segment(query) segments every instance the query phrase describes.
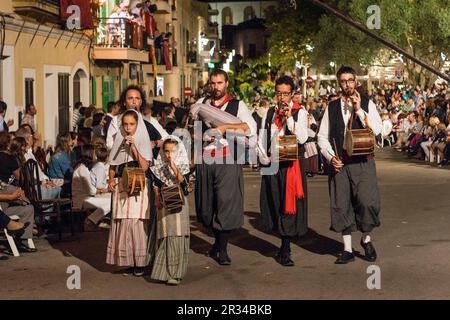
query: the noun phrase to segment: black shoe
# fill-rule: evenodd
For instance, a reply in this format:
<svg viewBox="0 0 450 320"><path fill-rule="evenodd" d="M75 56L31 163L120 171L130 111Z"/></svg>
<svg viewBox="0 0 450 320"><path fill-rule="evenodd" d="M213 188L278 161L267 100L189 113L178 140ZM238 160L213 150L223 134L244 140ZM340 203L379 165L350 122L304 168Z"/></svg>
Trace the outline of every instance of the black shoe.
<svg viewBox="0 0 450 320"><path fill-rule="evenodd" d="M220 265L229 265L231 264L231 260L226 251L224 252L219 252L219 254L218 261Z"/></svg>
<svg viewBox="0 0 450 320"><path fill-rule="evenodd" d="M354 254L347 251L343 251L341 255L335 262L335 264L346 264L355 260L355 256Z"/></svg>
<svg viewBox="0 0 450 320"><path fill-rule="evenodd" d="M282 265L283 266L287 267L294 266L294 262L291 259L289 254L282 254L278 253L276 256L276 261Z"/></svg>
<svg viewBox="0 0 450 320"><path fill-rule="evenodd" d="M377 254L372 242L364 243L362 239L360 243L363 248L364 248L365 252L365 256L366 260L372 262L376 261L377 257Z"/></svg>
<svg viewBox="0 0 450 320"><path fill-rule="evenodd" d="M145 268L143 267L134 267L134 268L133 272L134 276L139 277L144 275L145 273Z"/></svg>
<svg viewBox="0 0 450 320"><path fill-rule="evenodd" d="M219 250L218 245L214 244L210 250L206 253L206 256L214 258L218 258L219 252Z"/></svg>
<svg viewBox="0 0 450 320"><path fill-rule="evenodd" d="M22 244L17 246L18 251L24 253L32 253L37 252L37 249L35 248L30 248Z"/></svg>

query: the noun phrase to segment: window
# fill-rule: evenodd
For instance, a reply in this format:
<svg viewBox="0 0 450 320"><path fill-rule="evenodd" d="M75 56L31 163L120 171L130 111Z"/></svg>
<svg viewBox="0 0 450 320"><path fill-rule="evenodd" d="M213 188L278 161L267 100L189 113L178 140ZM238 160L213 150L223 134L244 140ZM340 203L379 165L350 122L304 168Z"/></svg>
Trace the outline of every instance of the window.
<svg viewBox="0 0 450 320"><path fill-rule="evenodd" d="M232 25L233 23L233 16L232 11L230 7L225 7L222 11L222 25Z"/></svg>
<svg viewBox="0 0 450 320"><path fill-rule="evenodd" d="M256 44L249 44L248 51L248 58L251 59L255 59L256 57Z"/></svg>
<svg viewBox="0 0 450 320"><path fill-rule="evenodd" d="M58 109L59 129L59 133L67 133L69 130L69 74L63 73L58 73Z"/></svg>
<svg viewBox="0 0 450 320"><path fill-rule="evenodd" d="M73 104L74 106L76 102L81 101L80 95L81 95L80 77L78 73L78 72L74 75L73 80Z"/></svg>
<svg viewBox="0 0 450 320"><path fill-rule="evenodd" d="M32 78L25 78L25 105L32 104L34 103L34 79Z"/></svg>
<svg viewBox="0 0 450 320"><path fill-rule="evenodd" d="M249 6L244 9L244 21L250 20L254 18L255 18L255 12L253 7L251 6Z"/></svg>

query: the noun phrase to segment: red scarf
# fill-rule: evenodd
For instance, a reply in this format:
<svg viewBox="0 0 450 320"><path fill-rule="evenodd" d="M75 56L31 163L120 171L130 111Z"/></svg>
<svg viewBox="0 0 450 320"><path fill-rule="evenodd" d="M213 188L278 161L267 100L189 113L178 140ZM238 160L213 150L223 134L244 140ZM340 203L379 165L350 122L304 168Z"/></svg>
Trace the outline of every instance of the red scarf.
<svg viewBox="0 0 450 320"><path fill-rule="evenodd" d="M304 199L304 192L301 174L300 160L295 160L291 162L291 163L287 171L286 178L285 203L284 213L288 215L296 215L296 199ZM285 117L284 112L281 112L281 110L277 110L277 116L275 122L279 131L283 128L283 124ZM294 103L291 110L298 110L302 108L299 104Z"/></svg>
<svg viewBox="0 0 450 320"><path fill-rule="evenodd" d="M224 97L222 102L218 104L216 104L216 100L213 98L211 98L211 105L219 109L221 108L227 103L231 100L233 99L233 98L230 93L227 93L225 97Z"/></svg>

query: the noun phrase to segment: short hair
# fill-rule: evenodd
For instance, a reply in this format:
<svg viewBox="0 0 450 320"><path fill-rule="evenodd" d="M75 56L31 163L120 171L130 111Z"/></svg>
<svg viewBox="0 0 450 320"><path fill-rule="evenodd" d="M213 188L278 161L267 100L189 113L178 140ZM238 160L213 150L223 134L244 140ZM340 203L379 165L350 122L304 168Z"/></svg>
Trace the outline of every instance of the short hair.
<svg viewBox="0 0 450 320"><path fill-rule="evenodd" d="M80 109L78 108L82 107L82 102L79 101L74 104L74 109Z"/></svg>
<svg viewBox="0 0 450 320"><path fill-rule="evenodd" d="M0 113L6 112L7 108L7 104L3 101L0 101Z"/></svg>
<svg viewBox="0 0 450 320"><path fill-rule="evenodd" d="M35 132L34 131L30 124L26 123L22 123L19 128L20 129L30 130L29 131L33 136Z"/></svg>
<svg viewBox="0 0 450 320"><path fill-rule="evenodd" d="M114 101L109 101L107 104L107 112L110 113L112 112L112 110L116 104L116 102Z"/></svg>
<svg viewBox="0 0 450 320"><path fill-rule="evenodd" d="M141 107L147 103L145 95L142 88L140 86L134 85L130 85L126 88L125 88L121 94L120 99L120 104L121 108L125 108L126 96L128 91L133 90L135 90L139 92L140 93L142 102Z"/></svg>
<svg viewBox="0 0 450 320"><path fill-rule="evenodd" d="M27 103L25 107L25 111L27 114L30 110L32 106L36 106L32 103Z"/></svg>
<svg viewBox="0 0 450 320"><path fill-rule="evenodd" d="M0 132L0 150L3 151L7 150L8 149L11 142L12 137L11 136L8 132L2 131L4 132Z"/></svg>
<svg viewBox="0 0 450 320"><path fill-rule="evenodd" d="M28 139L33 134L29 131L30 130L24 127L22 127L16 131L15 136L17 137L21 137L25 139Z"/></svg>
<svg viewBox="0 0 450 320"><path fill-rule="evenodd" d="M228 82L229 81L229 77L227 72L221 69L214 69L211 73L209 77L210 80L213 76L223 75L225 79L225 82Z"/></svg>
<svg viewBox="0 0 450 320"><path fill-rule="evenodd" d="M93 119L92 126L96 126L100 124L104 117L104 113L102 112L98 112L94 114Z"/></svg>
<svg viewBox="0 0 450 320"><path fill-rule="evenodd" d="M107 161L109 155L108 150L106 147L103 146L95 148L95 153L98 160L98 161L102 162L106 162L106 159Z"/></svg>
<svg viewBox="0 0 450 320"><path fill-rule="evenodd" d="M348 66L341 66L337 72L336 76L338 80L342 74L349 73L356 77L356 72L352 67Z"/></svg>
<svg viewBox="0 0 450 320"><path fill-rule="evenodd" d="M283 76L279 78L278 78L275 83L275 88L279 85L286 84L284 85L289 85L291 89L291 92L295 90L295 85L292 77L288 76Z"/></svg>

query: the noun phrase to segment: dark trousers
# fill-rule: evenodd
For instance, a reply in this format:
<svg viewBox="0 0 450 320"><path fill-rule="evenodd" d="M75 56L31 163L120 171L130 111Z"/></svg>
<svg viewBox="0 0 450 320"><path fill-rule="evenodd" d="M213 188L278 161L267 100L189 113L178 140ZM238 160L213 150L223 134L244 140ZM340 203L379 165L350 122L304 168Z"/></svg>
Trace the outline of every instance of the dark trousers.
<svg viewBox="0 0 450 320"><path fill-rule="evenodd" d="M0 229L2 229L6 228L6 227L9 223L11 219L2 211L0 209Z"/></svg>
<svg viewBox="0 0 450 320"><path fill-rule="evenodd" d="M380 201L377 183L375 160L369 160L364 162L345 165L340 173L334 173L329 176L329 187L331 211L331 230L348 234L355 231L370 232L375 227L380 225L379 217L380 205Z"/></svg>

